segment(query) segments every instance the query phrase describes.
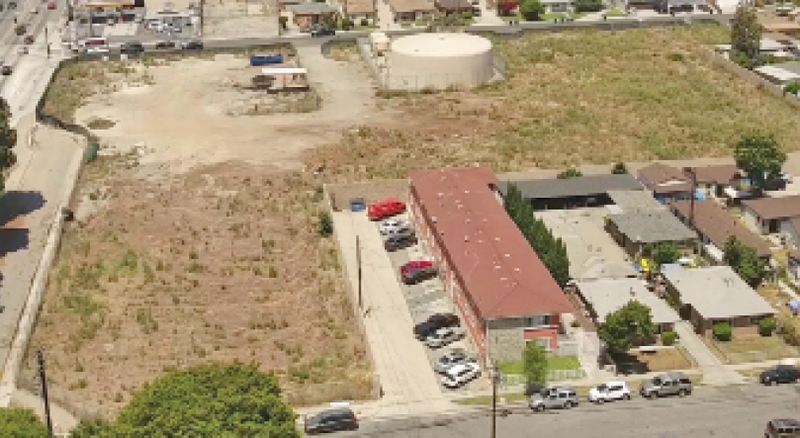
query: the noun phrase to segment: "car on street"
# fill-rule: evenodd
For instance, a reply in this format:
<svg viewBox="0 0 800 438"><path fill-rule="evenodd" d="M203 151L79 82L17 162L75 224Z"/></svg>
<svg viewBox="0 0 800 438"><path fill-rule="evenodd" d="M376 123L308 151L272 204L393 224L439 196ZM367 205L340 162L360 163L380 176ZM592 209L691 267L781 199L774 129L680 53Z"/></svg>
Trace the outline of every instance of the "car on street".
<svg viewBox="0 0 800 438"><path fill-rule="evenodd" d="M48 11L49 10L53 10L57 9L57 6L55 2L49 2L47 6Z"/></svg>
<svg viewBox="0 0 800 438"><path fill-rule="evenodd" d="M765 428L764 435L765 438L800 438L800 420L796 419L773 419L768 422Z"/></svg>
<svg viewBox="0 0 800 438"><path fill-rule="evenodd" d="M416 283L436 276L437 270L431 261L423 260L413 260L406 263L400 267L400 274L404 284L409 285L416 284Z"/></svg>
<svg viewBox="0 0 800 438"><path fill-rule="evenodd" d="M120 49L121 53L124 53L130 55L137 55L142 53L145 51L144 47L141 42L137 41L130 41L123 44Z"/></svg>
<svg viewBox="0 0 800 438"><path fill-rule="evenodd" d="M201 50L203 49L203 45L202 41L196 40L192 40L190 41L182 42L181 45L181 49L186 50Z"/></svg>
<svg viewBox="0 0 800 438"><path fill-rule="evenodd" d="M423 340L438 329L448 327L456 327L460 325L460 321L458 316L452 313L437 313L430 316L424 321L414 326L414 335L419 340Z"/></svg>
<svg viewBox="0 0 800 438"><path fill-rule="evenodd" d="M434 349L440 348L448 345L463 338L466 334L465 330L459 327L446 327L438 329L425 338L425 343L429 348Z"/></svg>
<svg viewBox="0 0 800 438"><path fill-rule="evenodd" d="M384 246L385 250L390 252L409 247L417 243L417 238L413 230L410 230L405 232L400 232L386 236L384 239Z"/></svg>
<svg viewBox="0 0 800 438"><path fill-rule="evenodd" d="M405 220L395 219L383 221L379 227L380 234L385 235L394 234L400 232L407 231L411 229L411 223Z"/></svg>
<svg viewBox="0 0 800 438"><path fill-rule="evenodd" d="M318 37L331 36L335 35L335 31L332 27L317 24L316 25L312 25L309 29L312 37Z"/></svg>
<svg viewBox="0 0 800 438"><path fill-rule="evenodd" d="M434 364L434 370L439 373L445 373L454 366L476 361L468 355L466 351L460 348L454 348L449 352L437 358Z"/></svg>
<svg viewBox="0 0 800 438"><path fill-rule="evenodd" d="M599 385L590 389L588 397L589 401L594 403L601 404L607 401L622 400L630 400L631 396L631 392L626 382L620 381L614 381Z"/></svg>
<svg viewBox="0 0 800 438"><path fill-rule="evenodd" d="M368 218L373 221L382 219L402 213L406 211L406 204L403 202L393 198L389 198L373 204L368 207Z"/></svg>
<svg viewBox="0 0 800 438"><path fill-rule="evenodd" d="M155 48L158 49L171 49L176 47L176 45L174 41L167 41L163 40L161 41L157 41L155 44Z"/></svg>
<svg viewBox="0 0 800 438"><path fill-rule="evenodd" d="M306 419L304 427L305 433L308 435L331 432L353 430L357 430L359 427L358 421L353 411L349 408L335 408L326 410Z"/></svg>
<svg viewBox="0 0 800 438"><path fill-rule="evenodd" d="M775 385L785 383L800 383L800 369L791 365L778 365L762 372L759 377L760 382L765 385Z"/></svg>
<svg viewBox="0 0 800 438"><path fill-rule="evenodd" d="M676 372L659 375L642 383L640 393L642 397L653 399L660 397L675 395L683 397L692 393L692 382L685 374Z"/></svg>
<svg viewBox="0 0 800 438"><path fill-rule="evenodd" d="M557 386L546 389L540 393L535 393L530 396L528 400L528 405L532 410L541 412L550 409L568 409L579 406L579 402L577 394L574 388L570 386Z"/></svg>
<svg viewBox="0 0 800 438"><path fill-rule="evenodd" d="M441 383L447 388L454 389L462 386L474 379L480 376L481 372L480 366L474 362L468 362L456 365L447 370L445 374L441 379Z"/></svg>
<svg viewBox="0 0 800 438"><path fill-rule="evenodd" d="M10 65L2 65L4 66L0 67L0 73L4 76L12 75L13 69Z"/></svg>

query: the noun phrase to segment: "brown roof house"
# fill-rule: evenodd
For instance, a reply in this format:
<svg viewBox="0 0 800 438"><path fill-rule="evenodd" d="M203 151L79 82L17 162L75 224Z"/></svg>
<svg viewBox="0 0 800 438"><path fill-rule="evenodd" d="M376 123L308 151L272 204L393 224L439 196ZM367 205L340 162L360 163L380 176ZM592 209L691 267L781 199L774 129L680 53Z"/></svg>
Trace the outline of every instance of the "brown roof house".
<svg viewBox="0 0 800 438"><path fill-rule="evenodd" d="M504 209L497 187L497 178L489 168L471 167L421 171L410 173L410 212L421 240L439 268L446 293L460 311L463 323L475 344L482 358L502 362L521 359L527 342L537 342L549 351L565 354L576 354L577 343L565 336L561 321L562 314L575 314L574 307Z"/></svg>
<svg viewBox="0 0 800 438"><path fill-rule="evenodd" d="M296 25L302 29L306 29L313 24L323 23L326 17L331 17L339 11L335 8L325 3L309 2L308 2L290 6L288 8L293 14L293 20Z"/></svg>
<svg viewBox="0 0 800 438"><path fill-rule="evenodd" d="M660 163L654 163L640 170L638 174L638 179L646 188L652 192L654 197L661 203L665 203L670 200L690 199L691 193L691 181L682 170Z"/></svg>
<svg viewBox="0 0 800 438"><path fill-rule="evenodd" d="M696 191L701 193L706 197L719 198L728 197L736 197L740 188L740 184L742 180L742 173L733 163L729 165L714 165L698 167L687 167L683 169L690 182L693 174L696 185Z"/></svg>
<svg viewBox="0 0 800 438"><path fill-rule="evenodd" d="M376 13L376 8L375 1L371 0L343 0L342 5L342 11L341 9L342 16L351 20L357 25L361 24L364 19L369 23L374 24Z"/></svg>
<svg viewBox="0 0 800 438"><path fill-rule="evenodd" d="M703 245L705 255L715 263L723 263L725 245L730 237L734 237L745 246L753 249L760 258L768 261L771 257L771 249L766 241L743 225L725 209L713 200L694 201L692 209L692 201L681 201L673 202L670 206L677 217L697 232Z"/></svg>
<svg viewBox="0 0 800 438"><path fill-rule="evenodd" d="M770 234L782 232L786 234L791 226L790 222L792 218L800 217L800 194L795 196L777 197L767 197L756 199L746 200L742 202L742 218L745 224L755 231L764 234Z"/></svg>
<svg viewBox="0 0 800 438"><path fill-rule="evenodd" d="M412 22L429 19L433 17L436 11L436 7L432 0L387 0L396 23Z"/></svg>

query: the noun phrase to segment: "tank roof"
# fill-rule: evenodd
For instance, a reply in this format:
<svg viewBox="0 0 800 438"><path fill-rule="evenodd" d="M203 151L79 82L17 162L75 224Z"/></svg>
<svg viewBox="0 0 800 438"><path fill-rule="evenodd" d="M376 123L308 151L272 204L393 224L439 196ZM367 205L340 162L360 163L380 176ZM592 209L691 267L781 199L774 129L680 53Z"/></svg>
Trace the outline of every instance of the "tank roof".
<svg viewBox="0 0 800 438"><path fill-rule="evenodd" d="M481 54L491 51L492 45L488 39L474 35L462 33L422 33L414 35L406 36L397 39L392 43L391 50L395 52L410 55L425 57L454 57Z"/></svg>

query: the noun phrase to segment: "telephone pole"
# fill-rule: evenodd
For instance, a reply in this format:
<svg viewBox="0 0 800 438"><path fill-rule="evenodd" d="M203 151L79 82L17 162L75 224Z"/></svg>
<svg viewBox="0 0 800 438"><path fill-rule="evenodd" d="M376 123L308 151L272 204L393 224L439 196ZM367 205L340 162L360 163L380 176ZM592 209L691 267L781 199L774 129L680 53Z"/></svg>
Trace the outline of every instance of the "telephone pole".
<svg viewBox="0 0 800 438"><path fill-rule="evenodd" d="M357 268L357 272L358 282L357 286L358 290L358 301L359 309L363 311L362 286L362 268L361 255L360 240L360 236L356 235L356 248Z"/></svg>
<svg viewBox="0 0 800 438"><path fill-rule="evenodd" d="M44 402L45 413L47 429L48 429L49 436L53 436L53 430L50 412L50 408L47 389L47 384L45 366L45 362L44 353L42 349L37 350L37 356L38 360L41 385L42 391L42 395Z"/></svg>

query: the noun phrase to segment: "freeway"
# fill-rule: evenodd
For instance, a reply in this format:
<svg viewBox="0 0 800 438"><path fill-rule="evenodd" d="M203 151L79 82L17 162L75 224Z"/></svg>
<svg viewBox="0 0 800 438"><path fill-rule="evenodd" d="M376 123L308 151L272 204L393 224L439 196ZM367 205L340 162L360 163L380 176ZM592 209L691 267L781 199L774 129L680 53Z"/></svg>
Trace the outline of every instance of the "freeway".
<svg viewBox="0 0 800 438"><path fill-rule="evenodd" d="M509 416L497 418L497 438L547 437L592 438L659 437L663 438L726 437L762 437L766 421L775 418L800 418L800 384L777 387L767 387L752 385L717 387L697 387L694 395L684 398L670 398L647 400L639 398L602 405L585 404L568 411L555 411L539 414L525 408L515 409ZM422 438L484 438L490 435L491 417L485 413L476 413L448 419L443 417L423 423L395 420L384 422L362 422L360 431L332 435L338 437Z"/></svg>

